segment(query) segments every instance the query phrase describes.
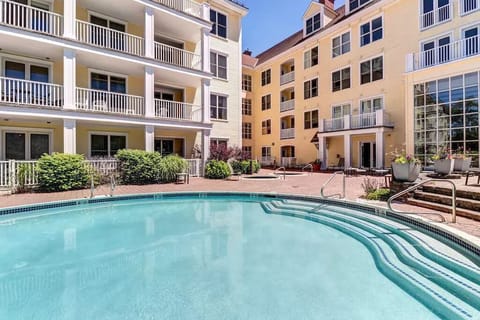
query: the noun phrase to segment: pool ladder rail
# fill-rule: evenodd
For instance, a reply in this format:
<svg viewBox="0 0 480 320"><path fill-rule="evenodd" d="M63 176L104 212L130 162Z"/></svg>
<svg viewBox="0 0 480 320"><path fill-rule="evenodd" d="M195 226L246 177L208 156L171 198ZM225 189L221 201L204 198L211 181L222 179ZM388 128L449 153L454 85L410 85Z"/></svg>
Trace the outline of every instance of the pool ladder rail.
<svg viewBox="0 0 480 320"><path fill-rule="evenodd" d="M314 173L313 172L313 166L312 164L308 164L306 165L302 168L302 172L304 172L308 167L310 170L310 174Z"/></svg>
<svg viewBox="0 0 480 320"><path fill-rule="evenodd" d="M340 199L345 199L346 195L346 176L344 172L345 171L338 171L333 173L331 177L323 184L320 191L321 195L321 197L325 199L338 197ZM326 187L339 175L342 175L342 193L339 193L331 195L326 196L324 192Z"/></svg>
<svg viewBox="0 0 480 320"><path fill-rule="evenodd" d="M110 197L112 197L114 196L114 192L116 188L116 181L114 175L111 175L110 178ZM94 175L91 175L90 184L90 198L94 198L95 196L95 189Z"/></svg>
<svg viewBox="0 0 480 320"><path fill-rule="evenodd" d="M283 180L286 180L286 168L284 167L280 167L274 171L274 174L278 173L276 172L282 170L283 170Z"/></svg>

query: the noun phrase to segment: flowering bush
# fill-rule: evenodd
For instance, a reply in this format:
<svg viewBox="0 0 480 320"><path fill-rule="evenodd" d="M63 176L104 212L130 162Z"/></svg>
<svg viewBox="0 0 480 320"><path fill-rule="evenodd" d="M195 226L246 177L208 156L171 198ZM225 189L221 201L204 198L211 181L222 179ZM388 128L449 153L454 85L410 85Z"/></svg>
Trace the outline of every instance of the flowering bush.
<svg viewBox="0 0 480 320"><path fill-rule="evenodd" d="M452 155L453 158L456 159L465 159L470 157L470 150L466 150L461 146L457 148Z"/></svg>
<svg viewBox="0 0 480 320"><path fill-rule="evenodd" d="M405 150L401 150L400 152L396 149L393 151L389 153L391 154L389 154L392 158L392 162L398 164L405 164L409 163L416 164L420 164L420 161L412 155L405 152Z"/></svg>
<svg viewBox="0 0 480 320"><path fill-rule="evenodd" d="M452 155L450 149L448 148L443 147L441 148L440 148L436 155L435 154L432 158L432 160L441 160L452 159Z"/></svg>

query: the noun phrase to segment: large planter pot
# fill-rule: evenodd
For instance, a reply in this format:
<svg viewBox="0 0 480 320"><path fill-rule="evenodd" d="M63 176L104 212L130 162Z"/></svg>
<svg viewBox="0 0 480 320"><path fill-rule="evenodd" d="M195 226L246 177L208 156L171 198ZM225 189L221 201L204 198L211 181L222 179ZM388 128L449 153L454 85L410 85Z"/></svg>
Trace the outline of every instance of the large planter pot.
<svg viewBox="0 0 480 320"><path fill-rule="evenodd" d="M455 159L454 167L454 171L464 172L469 170L470 166L471 166L472 158L464 158L462 159Z"/></svg>
<svg viewBox="0 0 480 320"><path fill-rule="evenodd" d="M419 164L409 163L404 164L392 163L392 168L394 180L398 181L413 182L417 179L419 175L421 170L421 166Z"/></svg>
<svg viewBox="0 0 480 320"><path fill-rule="evenodd" d="M434 169L435 173L443 175L448 175L452 173L454 169L455 161L455 159L443 159L441 160L435 160L434 163Z"/></svg>

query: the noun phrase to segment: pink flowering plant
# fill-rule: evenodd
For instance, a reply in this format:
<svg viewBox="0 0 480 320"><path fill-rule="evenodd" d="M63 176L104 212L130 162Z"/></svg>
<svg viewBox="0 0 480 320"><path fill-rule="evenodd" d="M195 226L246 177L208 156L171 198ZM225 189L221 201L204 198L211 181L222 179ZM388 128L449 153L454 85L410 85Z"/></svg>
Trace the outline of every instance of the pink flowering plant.
<svg viewBox="0 0 480 320"><path fill-rule="evenodd" d="M470 149L466 150L461 146L454 151L454 152L452 156L455 159L465 159L470 157Z"/></svg>
<svg viewBox="0 0 480 320"><path fill-rule="evenodd" d="M389 153L389 154L392 158L392 162L398 164L420 164L420 160L416 158L411 154L407 154L404 150L398 151L396 148L395 150Z"/></svg>
<svg viewBox="0 0 480 320"><path fill-rule="evenodd" d="M450 149L445 147L441 147L438 151L437 154L432 157L432 160L443 160L452 159L453 157Z"/></svg>

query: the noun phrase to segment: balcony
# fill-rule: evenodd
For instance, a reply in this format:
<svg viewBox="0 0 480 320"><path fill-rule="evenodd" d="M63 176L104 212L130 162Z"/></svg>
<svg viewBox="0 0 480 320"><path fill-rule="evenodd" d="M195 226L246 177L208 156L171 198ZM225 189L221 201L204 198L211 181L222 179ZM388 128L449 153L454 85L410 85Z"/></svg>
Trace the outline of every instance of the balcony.
<svg viewBox="0 0 480 320"><path fill-rule="evenodd" d="M152 1L163 5L170 8L178 11L183 12L196 17L201 18L203 17L203 12L202 5L190 0L152 0Z"/></svg>
<svg viewBox="0 0 480 320"><path fill-rule="evenodd" d="M295 79L295 73L296 72L292 71L291 72L284 74L281 75L280 80L280 85L284 85L288 83L293 82Z"/></svg>
<svg viewBox="0 0 480 320"><path fill-rule="evenodd" d="M104 113L133 116L141 116L145 115L144 97L120 93L82 88L76 88L76 109L93 112Z"/></svg>
<svg viewBox="0 0 480 320"><path fill-rule="evenodd" d="M418 53L407 55L407 60L406 71L409 72L442 64L453 61L475 56L480 54L480 35L475 37L472 37L453 42L447 45Z"/></svg>
<svg viewBox="0 0 480 320"><path fill-rule="evenodd" d="M420 29L423 30L451 20L452 16L452 8L453 6L451 2L447 4L434 10L420 15Z"/></svg>
<svg viewBox="0 0 480 320"><path fill-rule="evenodd" d="M366 113L355 115L346 115L342 118L328 119L323 119L320 123L319 132L331 132L363 129L379 127L393 127L393 123L391 122L388 114L382 109L371 113Z"/></svg>
<svg viewBox="0 0 480 320"><path fill-rule="evenodd" d="M63 17L58 14L8 0L0 0L0 23L13 27L59 37L63 35Z"/></svg>
<svg viewBox="0 0 480 320"><path fill-rule="evenodd" d="M461 0L460 2L460 6L461 14L463 15L477 10L480 9L480 0Z"/></svg>
<svg viewBox="0 0 480 320"><path fill-rule="evenodd" d="M200 70L202 69L202 61L201 56L185 50L180 49L164 44L155 41L155 59L161 62L178 66L191 69Z"/></svg>
<svg viewBox="0 0 480 320"><path fill-rule="evenodd" d="M280 139L291 139L295 138L295 128L289 128L287 129L281 129L280 132Z"/></svg>
<svg viewBox="0 0 480 320"><path fill-rule="evenodd" d="M46 107L61 108L63 104L63 86L54 84L17 79L2 77L0 77L0 102L9 104L20 105L26 105L42 107Z"/></svg>
<svg viewBox="0 0 480 320"><path fill-rule="evenodd" d="M295 106L295 101L294 99L290 99L292 100L282 101L280 104L280 112L284 112L292 110L294 110Z"/></svg>
<svg viewBox="0 0 480 320"><path fill-rule="evenodd" d="M261 165L264 166L270 166L274 164L275 160L275 158L271 156L262 156L260 162L261 160Z"/></svg>
<svg viewBox="0 0 480 320"><path fill-rule="evenodd" d="M164 119L181 120L193 121L197 122L201 122L202 118L202 110L201 106L180 102L171 101L158 99L155 99L155 117Z"/></svg>

